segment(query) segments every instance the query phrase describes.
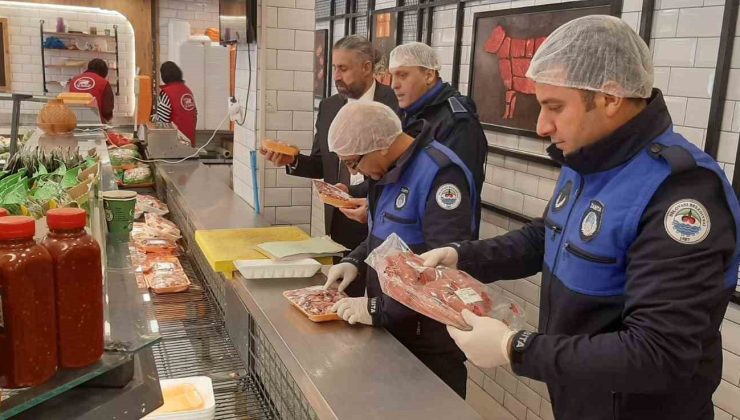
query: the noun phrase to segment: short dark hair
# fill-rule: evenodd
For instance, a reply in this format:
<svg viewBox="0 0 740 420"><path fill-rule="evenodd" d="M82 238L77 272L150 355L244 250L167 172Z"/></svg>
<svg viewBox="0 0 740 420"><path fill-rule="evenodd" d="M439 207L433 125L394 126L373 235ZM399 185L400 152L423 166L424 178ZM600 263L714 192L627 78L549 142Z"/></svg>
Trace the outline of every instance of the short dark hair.
<svg viewBox="0 0 740 420"><path fill-rule="evenodd" d="M166 84L174 82L183 82L183 75L182 71L177 64L171 61L167 61L161 64L160 70L162 81Z"/></svg>
<svg viewBox="0 0 740 420"><path fill-rule="evenodd" d="M87 67L87 72L92 72L104 78L108 76L108 65L104 60L97 58L90 60Z"/></svg>
<svg viewBox="0 0 740 420"><path fill-rule="evenodd" d="M369 61L374 65L378 63L380 55L378 53L367 38L359 35L347 35L334 44L334 49L343 49L353 51L361 57L365 61Z"/></svg>

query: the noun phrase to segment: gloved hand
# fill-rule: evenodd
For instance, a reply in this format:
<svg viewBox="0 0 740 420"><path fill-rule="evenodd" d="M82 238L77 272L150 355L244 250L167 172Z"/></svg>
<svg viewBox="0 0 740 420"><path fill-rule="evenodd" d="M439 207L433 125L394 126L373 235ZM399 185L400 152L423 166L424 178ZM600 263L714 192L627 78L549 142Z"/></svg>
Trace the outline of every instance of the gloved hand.
<svg viewBox="0 0 740 420"><path fill-rule="evenodd" d="M342 292L355 280L359 272L357 267L350 263L340 263L331 267L327 275L327 280L324 286L325 290L330 288L335 282L342 279L337 291Z"/></svg>
<svg viewBox="0 0 740 420"><path fill-rule="evenodd" d="M447 326L448 332L459 348L463 351L470 362L482 368L491 368L506 364L510 362L509 350L511 345L511 341L516 332L510 330L502 321L487 317L480 317L465 308L461 313L466 323L472 327L472 331L463 331L453 327Z"/></svg>
<svg viewBox="0 0 740 420"><path fill-rule="evenodd" d="M336 313L344 320L351 324L360 323L373 326L372 318L368 310L368 297L358 297L356 298L345 298L335 303L331 310Z"/></svg>
<svg viewBox="0 0 740 420"><path fill-rule="evenodd" d="M446 266L444 267L456 268L459 258L457 250L452 247L443 247L427 251L419 256L424 260L423 265L429 267Z"/></svg>

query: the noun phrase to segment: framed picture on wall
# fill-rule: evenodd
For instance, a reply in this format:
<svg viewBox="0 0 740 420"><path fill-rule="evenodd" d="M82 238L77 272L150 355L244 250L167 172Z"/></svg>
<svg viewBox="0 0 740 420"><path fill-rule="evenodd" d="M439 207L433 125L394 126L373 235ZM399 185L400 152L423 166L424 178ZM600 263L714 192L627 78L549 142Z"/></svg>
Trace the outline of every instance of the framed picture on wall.
<svg viewBox="0 0 740 420"><path fill-rule="evenodd" d="M534 94L534 83L525 77L531 58L548 35L564 23L583 16L598 14L621 15L622 0L589 0L584 1L483 12L474 14L473 40L469 90L471 98L475 101L484 128L491 130L536 137L536 124L540 108Z"/></svg>
<svg viewBox="0 0 740 420"><path fill-rule="evenodd" d="M372 44L376 51L381 56L375 67L375 76L377 81L382 84L390 85L391 81L391 77L388 68L388 62L390 53L397 45L397 12L388 10L380 10L373 13L373 27L371 39Z"/></svg>
<svg viewBox="0 0 740 420"><path fill-rule="evenodd" d="M0 92L11 92L10 82L11 84L10 50L10 46L8 34L8 18L0 18L0 45L2 52L0 55Z"/></svg>
<svg viewBox="0 0 740 420"><path fill-rule="evenodd" d="M314 85L313 89L315 98L322 99L326 97L327 85L327 78L328 42L328 29L315 30L314 55Z"/></svg>

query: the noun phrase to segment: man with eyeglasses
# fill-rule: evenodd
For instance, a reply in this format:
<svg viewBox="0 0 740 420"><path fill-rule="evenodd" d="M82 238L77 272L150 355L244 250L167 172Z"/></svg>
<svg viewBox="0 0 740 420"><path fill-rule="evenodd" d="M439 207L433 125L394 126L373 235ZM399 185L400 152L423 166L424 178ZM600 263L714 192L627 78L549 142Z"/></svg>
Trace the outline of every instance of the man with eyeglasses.
<svg viewBox="0 0 740 420"><path fill-rule="evenodd" d="M356 35L349 35L336 42L332 51L332 65L335 85L339 93L321 101L318 112L315 135L310 156L298 155L297 157L261 150L262 154L275 165L281 167L286 166L286 174L302 177L320 179L345 189L355 197L366 197L366 186L361 175L352 176L344 165L340 165L336 155L329 151L327 141L329 127L339 110L347 104L356 101L376 101L387 105L393 109L397 109L397 101L393 92L389 87L376 83L373 74L373 69L377 59L373 46L366 38ZM332 239L348 248L353 249L364 240L367 234L367 224L351 220L332 206L325 205L325 229ZM355 295L354 289L347 290L350 295ZM355 288L361 289L359 283Z"/></svg>
<svg viewBox="0 0 740 420"><path fill-rule="evenodd" d="M417 254L451 241L475 238L480 222L475 210L480 198L472 172L452 150L435 140L432 125L420 120L413 131L420 134L413 137L403 132L400 119L389 107L375 102L357 102L345 106L336 116L329 130L329 147L351 171L368 177L369 233L366 240L329 271L325 289L341 279L339 289L343 290L355 281L362 272L366 281L366 297L344 298L333 307L340 317L352 324L358 323L384 327L464 399L466 391L467 374L464 354L458 349L442 324L412 310L382 293L377 273L365 264L364 259L392 233L398 234Z"/></svg>

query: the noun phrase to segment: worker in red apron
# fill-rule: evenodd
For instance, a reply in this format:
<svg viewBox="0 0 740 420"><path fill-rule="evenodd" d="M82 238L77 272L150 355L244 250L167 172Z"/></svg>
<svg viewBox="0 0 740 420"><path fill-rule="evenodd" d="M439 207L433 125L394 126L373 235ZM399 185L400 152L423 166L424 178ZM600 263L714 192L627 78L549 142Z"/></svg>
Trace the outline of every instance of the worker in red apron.
<svg viewBox="0 0 740 420"><path fill-rule="evenodd" d="M164 85L160 86L160 91L156 108L156 112L152 119L156 122L173 123L179 130L184 135L190 140L192 146L195 146L195 136L197 117L197 113L196 104L192 92L185 84L183 80L182 70L173 62L167 61L161 65L160 72Z"/></svg>
<svg viewBox="0 0 740 420"><path fill-rule="evenodd" d="M72 78L69 85L69 91L74 92L89 93L95 98L99 111L102 122L107 123L112 119L114 106L114 96L112 88L110 84L106 78L108 74L108 66L104 60L97 58L89 61L86 71Z"/></svg>

